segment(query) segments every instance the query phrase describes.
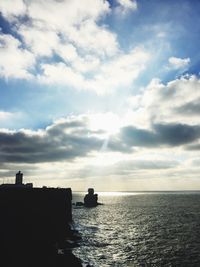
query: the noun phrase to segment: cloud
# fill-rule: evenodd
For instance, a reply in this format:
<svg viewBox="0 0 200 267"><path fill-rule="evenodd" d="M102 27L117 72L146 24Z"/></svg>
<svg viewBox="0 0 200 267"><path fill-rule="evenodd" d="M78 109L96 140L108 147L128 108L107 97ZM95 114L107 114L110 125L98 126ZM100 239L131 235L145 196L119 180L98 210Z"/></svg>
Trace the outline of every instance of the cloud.
<svg viewBox="0 0 200 267"><path fill-rule="evenodd" d="M155 133L151 131L142 129L139 129L133 126L127 126L121 129L121 137L124 142L131 146L135 146L152 147L158 146L159 142Z"/></svg>
<svg viewBox="0 0 200 267"><path fill-rule="evenodd" d="M16 131L0 130L0 162L13 163L39 163L65 161L72 161L76 159L83 158L87 161L88 157L92 157L97 153L119 153L122 155L133 155L139 152L139 148L150 149L152 150L157 148L168 149L175 147L181 147L183 151L188 151L189 147L198 143L200 136L200 128L199 115L193 122L189 118L186 123L182 118L182 111L175 109L178 107L184 107L185 103L196 101L199 85L200 83L198 77L192 76L179 78L166 84L164 84L157 80L152 81L144 90L141 95L137 95L134 104L136 108L130 115L128 121L120 125L116 118L116 127L121 128L120 133L114 131L108 135L106 131L113 130L109 127L109 123L103 119L109 116L96 116L97 120L101 127L97 128L93 127L90 123L96 117L93 115L74 116L56 121L45 129L33 131L23 129ZM10 120L12 114L1 111L0 116L0 120ZM144 117L147 113L147 123L141 120L138 124L135 119L140 112ZM119 121L126 121L122 114ZM184 96L189 89L190 95ZM113 116L109 117L114 121ZM99 118L101 118L102 126ZM123 61L127 62L127 59Z"/></svg>
<svg viewBox="0 0 200 267"><path fill-rule="evenodd" d="M130 160L118 162L118 163L114 165L116 166L118 170L123 170L124 172L129 171L141 169L147 169L151 170L158 169L167 169L177 167L175 166L179 165L179 162L174 160L158 160L160 159L154 160L141 160L135 159L137 160Z"/></svg>
<svg viewBox="0 0 200 267"><path fill-rule="evenodd" d="M16 131L0 130L0 162L5 163L30 163L53 162L69 160L68 161L76 158L89 156L93 152L98 152L101 148L105 140L104 132L100 131L94 131L89 128L89 117L85 116L78 117L72 117L65 119L58 120L53 124L42 130L34 131L23 129ZM107 147L107 151L130 152L130 150L125 144L121 144L121 139L113 138Z"/></svg>
<svg viewBox="0 0 200 267"><path fill-rule="evenodd" d="M106 27L97 25L94 21L90 20L86 20L77 28L78 27L71 28L65 33L67 38L69 39L71 43L75 43L78 49L82 49L84 53L89 54L96 54L96 55L101 57L112 56L116 55L118 51L118 44L116 36L113 32L109 31Z"/></svg>
<svg viewBox="0 0 200 267"><path fill-rule="evenodd" d="M0 129L5 128L3 129L10 128L11 128L14 123L17 126L21 122L26 119L26 116L21 112L10 112L2 110L0 110L0 124L1 128Z"/></svg>
<svg viewBox="0 0 200 267"><path fill-rule="evenodd" d="M200 144L199 143L195 143L190 145L189 145L185 147L186 150L191 151L199 151L200 149Z"/></svg>
<svg viewBox="0 0 200 267"><path fill-rule="evenodd" d="M98 20L110 12L108 1L98 0L87 0L81 3L77 0L73 1L56 1L52 0L47 2L37 1L31 1L27 6L27 14L31 21L31 25L27 24L20 27L19 31L27 44L33 49L40 44L44 49L42 50L48 50L49 43L52 49L53 48L55 53L59 53L61 44L63 49L67 48L69 45L73 45L83 54L88 54L93 53L101 56L114 55L118 49L118 45L115 34L110 31L103 25L97 25ZM42 38L42 33L47 39ZM39 39L35 38L39 36Z"/></svg>
<svg viewBox="0 0 200 267"><path fill-rule="evenodd" d="M27 6L29 15L31 19L41 23L41 24L57 30L62 28L62 27L66 28L70 25L77 25L88 19L88 18L96 21L106 14L110 11L109 7L109 3L107 1L99 0L86 0L80 3L80 0L67 0L62 1L50 0L48 2L38 1L36 0L28 2ZM54 16L51 16L53 12Z"/></svg>
<svg viewBox="0 0 200 267"><path fill-rule="evenodd" d="M197 99L193 101L191 101L180 106L175 108L174 110L179 114L183 114L185 116L190 116L190 117L195 115L199 115L200 113L200 98Z"/></svg>
<svg viewBox="0 0 200 267"><path fill-rule="evenodd" d="M118 5L116 9L117 13L120 13L124 15L128 13L129 11L133 11L137 10L137 4L136 0L117 0Z"/></svg>
<svg viewBox="0 0 200 267"><path fill-rule="evenodd" d="M2 44L1 49L2 53L1 62L1 76L8 78L28 79L32 78L41 83L55 84L81 90L89 90L97 92L99 94L109 93L116 89L127 86L131 86L133 82L145 68L151 54L141 47L131 48L126 53L122 50L118 41L118 36L105 24L103 24L103 19L112 11L108 1L98 0L86 0L81 3L77 0L60 1L52 0L47 2L35 0L33 1L18 1L19 7L14 12L10 1L2 1L0 6L0 10L5 19L10 23L11 31L13 35L5 35L1 34ZM124 11L136 9L137 5L136 1L119 1L120 6ZM11 22L15 20L14 24Z"/></svg>
<svg viewBox="0 0 200 267"><path fill-rule="evenodd" d="M66 85L71 86L75 88L79 88L81 89L85 81L84 77L82 74L75 71L70 67L69 68L66 64L59 62L61 63L49 64L42 64L41 67L42 70L42 74L38 75L38 80L42 83L51 84L55 84Z"/></svg>
<svg viewBox="0 0 200 267"><path fill-rule="evenodd" d="M11 112L0 111L0 121L3 122L1 121L6 121L10 119L13 115Z"/></svg>
<svg viewBox="0 0 200 267"><path fill-rule="evenodd" d="M24 25L21 25L19 31L20 35L22 36L23 40L26 45L26 47L30 49L33 54L37 57L50 57L53 55L54 49L58 46L59 42L59 38L56 32L48 29L45 31L41 29L36 27L32 27Z"/></svg>
<svg viewBox="0 0 200 267"><path fill-rule="evenodd" d="M11 21L13 20L18 16L23 16L26 12L26 6L23 0L14 0L16 1L10 0L1 0L0 3L0 10L5 18L6 18Z"/></svg>
<svg viewBox="0 0 200 267"><path fill-rule="evenodd" d="M78 170L74 175L77 177L83 178L90 177L100 177L104 176L105 177L114 176L127 177L133 175L139 171L143 171L148 170L148 171L155 170L160 170L158 171L176 168L178 165L179 167L179 162L175 160L138 160L132 159L134 160L129 160L117 161L119 162L113 164L109 164L105 166L93 165L88 165L83 168Z"/></svg>
<svg viewBox="0 0 200 267"><path fill-rule="evenodd" d="M173 147L183 145L197 141L200 137L200 126L193 126L178 123L174 124L154 124L152 130L140 129L130 126L125 127L121 129L122 140L129 145L133 147L151 147L153 148L165 146L169 146Z"/></svg>
<svg viewBox="0 0 200 267"><path fill-rule="evenodd" d="M189 125L196 125L200 124L200 120L198 112L198 107L200 96L200 80L198 76L192 75L186 75L181 77L178 79L172 80L164 84L158 79L154 79L136 95L131 97L129 103L129 107L132 108L132 121L134 121L134 126L141 128L150 128L152 124L161 123L177 123Z"/></svg>
<svg viewBox="0 0 200 267"><path fill-rule="evenodd" d="M30 72L31 68L33 68L35 63L35 60L34 55L27 50L21 47L22 44L21 44L19 40L8 34L1 34L0 32L0 76L7 78L17 78L28 79L32 78L32 74Z"/></svg>
<svg viewBox="0 0 200 267"><path fill-rule="evenodd" d="M153 80L145 89L141 95L136 95L134 104L136 108L129 115L129 119L126 121L125 117L120 117L120 121L124 121L126 123L119 125L117 118L115 127L121 128L120 133L114 131L108 135L106 131L113 130L109 125L109 119L107 122L103 117L108 118L108 114L104 116L85 115L83 116L74 116L57 121L43 130L33 131L23 129L18 131L0 130L0 162L15 163L35 163L46 162L71 161L78 158L83 158L87 159L99 151L111 153L120 153L124 155L132 155L138 152L138 148L154 149L162 147L163 149L177 147L177 146L187 150L198 142L200 137L200 127L199 116L192 122L190 118L184 122L182 113L186 104L198 100L197 95L200 82L198 78L193 76L179 78L166 84L161 83L159 80ZM0 120L8 120L15 115L3 111L0 114ZM138 123L135 119L140 112L144 117L148 114L146 122L142 121ZM95 128L90 122L97 117L99 128ZM120 57L118 65L122 65L130 59L128 57L122 60ZM190 95L187 97L184 96L189 89ZM110 117L114 124L114 118L111 113ZM182 107L182 111L176 109Z"/></svg>
<svg viewBox="0 0 200 267"><path fill-rule="evenodd" d="M49 128L45 131L41 132L29 132L22 130L15 132L7 132L0 133L0 145L1 147L0 160L4 162L32 163L41 162L46 162L66 160L70 160L76 157L81 156L85 156L86 154L94 149L98 149L101 145L101 141L96 138L89 138L86 136L82 137L82 136L75 132L72 133L68 132L63 132L73 130L74 127L70 128L67 123L65 125L58 123L58 125Z"/></svg>
<svg viewBox="0 0 200 267"><path fill-rule="evenodd" d="M98 54L113 55L117 50L117 45L116 36L105 27L97 24L97 21L110 12L108 1L98 0L85 0L84 3L77 0L71 1L73 0L61 1L51 0L47 2L37 0L24 2L19 0L15 1L16 9L14 9L11 1L7 1L1 0L0 10L5 19L11 22L14 15L16 23L12 30L21 36L26 46L37 55L44 56L50 56L53 50L56 52L59 50L59 45L71 45L75 44L77 48L84 50L87 54L93 52ZM26 16L26 20L22 18Z"/></svg>
<svg viewBox="0 0 200 267"><path fill-rule="evenodd" d="M190 63L190 58L182 58L184 59L175 57L171 57L168 59L169 65L169 67L176 70L181 69L186 69Z"/></svg>
<svg viewBox="0 0 200 267"><path fill-rule="evenodd" d="M199 139L200 135L200 126L196 125L192 126L179 123L175 123L177 124L155 124L154 127L161 144L166 144L171 146L175 146L182 145L184 144L193 142Z"/></svg>
<svg viewBox="0 0 200 267"><path fill-rule="evenodd" d="M39 81L43 83L58 84L64 84L79 89L96 91L99 94L109 93L118 88L125 86L131 86L132 83L145 68L146 64L151 56L141 48L137 47L127 54L122 53L117 57L99 65L98 60L96 66L98 66L98 70L91 74L91 78L88 78L78 71L64 63L46 64L42 64L42 74L38 75Z"/></svg>

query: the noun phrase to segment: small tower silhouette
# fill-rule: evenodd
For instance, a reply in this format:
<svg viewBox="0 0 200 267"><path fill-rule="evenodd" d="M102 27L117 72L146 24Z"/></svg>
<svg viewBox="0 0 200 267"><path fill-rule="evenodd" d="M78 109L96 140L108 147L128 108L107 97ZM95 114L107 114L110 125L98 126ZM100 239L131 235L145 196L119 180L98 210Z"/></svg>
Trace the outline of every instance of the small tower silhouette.
<svg viewBox="0 0 200 267"><path fill-rule="evenodd" d="M22 174L20 170L17 174L16 172L16 177L15 184L18 185L22 185L23 183L23 172Z"/></svg>

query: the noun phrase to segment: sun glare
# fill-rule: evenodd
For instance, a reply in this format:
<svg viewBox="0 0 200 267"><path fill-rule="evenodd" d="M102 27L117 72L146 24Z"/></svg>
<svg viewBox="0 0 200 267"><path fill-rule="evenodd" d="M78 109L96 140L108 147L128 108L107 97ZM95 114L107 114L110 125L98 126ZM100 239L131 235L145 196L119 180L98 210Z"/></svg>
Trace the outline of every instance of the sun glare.
<svg viewBox="0 0 200 267"><path fill-rule="evenodd" d="M105 131L105 134L108 135L116 134L119 130L121 125L120 122L120 120L118 116L111 113L97 113L99 114L90 115L90 129L94 131L101 130Z"/></svg>

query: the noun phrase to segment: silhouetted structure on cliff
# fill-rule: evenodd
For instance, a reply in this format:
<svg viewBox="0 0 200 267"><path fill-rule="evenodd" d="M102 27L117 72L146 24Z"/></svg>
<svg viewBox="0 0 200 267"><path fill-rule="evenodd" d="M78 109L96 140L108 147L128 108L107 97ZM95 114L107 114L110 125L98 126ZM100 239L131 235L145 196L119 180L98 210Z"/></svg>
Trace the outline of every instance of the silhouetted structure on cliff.
<svg viewBox="0 0 200 267"><path fill-rule="evenodd" d="M16 172L15 184L11 184L9 182L9 184L7 183L0 185L0 188L4 187L5 188L14 188L18 187L23 188L32 188L33 186L33 184L32 183L28 183L24 184L23 181L23 172L22 174L20 170L17 174Z"/></svg>
<svg viewBox="0 0 200 267"><path fill-rule="evenodd" d="M72 235L70 224L72 221L72 210L71 206L72 194L70 188L65 189L53 188L34 188L21 186L23 181L23 175L19 172L16 177L16 186L8 186L4 185L0 186L0 259L2 267L10 267L19 266L23 267L27 266L42 267L58 267L62 266L77 267L81 266L80 260L75 257L70 251L62 254L58 253L67 239Z"/></svg>

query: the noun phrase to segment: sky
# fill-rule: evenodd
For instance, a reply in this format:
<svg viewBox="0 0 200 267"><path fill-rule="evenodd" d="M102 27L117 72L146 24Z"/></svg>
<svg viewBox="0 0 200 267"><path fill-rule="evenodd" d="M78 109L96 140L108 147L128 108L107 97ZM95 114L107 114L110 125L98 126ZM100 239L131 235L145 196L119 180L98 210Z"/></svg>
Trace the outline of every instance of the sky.
<svg viewBox="0 0 200 267"><path fill-rule="evenodd" d="M0 0L0 183L14 182L15 173L20 169L24 174L24 182L33 182L35 186L71 187L75 191L84 191L89 187L94 187L98 191L173 190L200 190L200 49L200 1L196 0L90 0Z"/></svg>

